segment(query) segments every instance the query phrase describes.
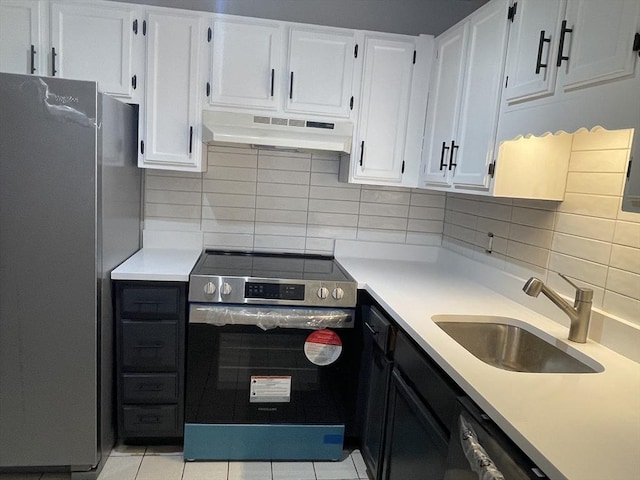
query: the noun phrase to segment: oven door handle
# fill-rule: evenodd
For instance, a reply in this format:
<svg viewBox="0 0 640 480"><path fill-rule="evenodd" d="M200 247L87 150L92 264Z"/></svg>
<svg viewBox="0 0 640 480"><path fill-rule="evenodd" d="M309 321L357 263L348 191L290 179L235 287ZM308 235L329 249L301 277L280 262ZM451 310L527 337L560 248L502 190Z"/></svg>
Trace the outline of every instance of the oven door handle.
<svg viewBox="0 0 640 480"><path fill-rule="evenodd" d="M334 309L330 308L318 309L291 307L248 306L226 305L216 305L191 303L189 313L189 323L204 323L217 326L234 325L246 325L257 326L264 330L275 328L292 328L313 330L327 328L353 328L354 322L354 309Z"/></svg>

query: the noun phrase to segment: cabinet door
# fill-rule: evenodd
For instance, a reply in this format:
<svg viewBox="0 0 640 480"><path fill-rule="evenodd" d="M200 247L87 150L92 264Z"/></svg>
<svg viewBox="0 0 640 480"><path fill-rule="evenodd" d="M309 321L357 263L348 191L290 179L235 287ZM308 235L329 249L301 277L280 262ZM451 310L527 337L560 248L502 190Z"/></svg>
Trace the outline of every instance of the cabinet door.
<svg viewBox="0 0 640 480"><path fill-rule="evenodd" d="M361 102L358 132L352 155L356 155L357 164L353 178L379 180L391 184L401 183L403 158L413 70L413 56L415 45L413 41L398 40L370 37L365 39L365 51Z"/></svg>
<svg viewBox="0 0 640 480"><path fill-rule="evenodd" d="M454 184L478 187L486 187L489 179L488 166L493 157L504 65L509 20L507 18L508 4L506 0L494 0L473 14L470 21L465 77L458 124L455 141L450 152L454 173L452 180Z"/></svg>
<svg viewBox="0 0 640 480"><path fill-rule="evenodd" d="M199 68L199 45L203 28L202 17L195 15L154 13L147 14L147 69L145 130L143 142L144 167L166 168L199 171L201 167L200 118L198 82Z"/></svg>
<svg viewBox="0 0 640 480"><path fill-rule="evenodd" d="M557 71L556 62L556 56L558 44L558 36L565 9L565 2L556 0L519 0L513 25L510 30L506 72L507 77L504 97L509 103L551 94L554 92Z"/></svg>
<svg viewBox="0 0 640 480"><path fill-rule="evenodd" d="M448 445L448 436L416 393L410 388L396 368L391 375L391 387L389 395L389 404L382 479L387 480L428 479L440 479L444 477Z"/></svg>
<svg viewBox="0 0 640 480"><path fill-rule="evenodd" d="M563 76L562 83L567 90L633 74L637 53L633 49L634 37L638 27L638 18L640 14L640 2L636 0L609 0L603 3L591 0L569 0L567 7L567 28L573 30L564 34L564 49L558 54L568 57L568 61L563 61L560 70Z"/></svg>
<svg viewBox="0 0 640 480"><path fill-rule="evenodd" d="M0 4L0 71L10 73L46 75L46 48L44 39L46 38L43 31L43 20L46 16L46 4L37 0L3 0Z"/></svg>
<svg viewBox="0 0 640 480"><path fill-rule="evenodd" d="M302 113L315 113L343 117L348 117L350 113L351 86L353 73L355 40L353 33L337 33L298 28L292 28L290 35L289 60L289 89L285 107L286 111Z"/></svg>
<svg viewBox="0 0 640 480"><path fill-rule="evenodd" d="M468 34L468 21L460 26L448 31L436 38L436 57L433 69L424 139L423 158L425 169L423 180L426 185L448 186L449 182L449 168L451 144L454 137L462 93L465 63L465 51Z"/></svg>
<svg viewBox="0 0 640 480"><path fill-rule="evenodd" d="M135 19L133 10L128 7L92 6L61 2L52 2L51 7L51 49L52 61L50 75L73 79L97 81L99 90L104 93L126 97L131 97L133 92L132 51L134 31L133 24Z"/></svg>
<svg viewBox="0 0 640 480"><path fill-rule="evenodd" d="M211 89L210 104L271 109L277 109L280 89L278 80L281 76L281 53L282 45L281 28L278 24L251 23L227 20L215 20L213 28L213 51L211 77Z"/></svg>

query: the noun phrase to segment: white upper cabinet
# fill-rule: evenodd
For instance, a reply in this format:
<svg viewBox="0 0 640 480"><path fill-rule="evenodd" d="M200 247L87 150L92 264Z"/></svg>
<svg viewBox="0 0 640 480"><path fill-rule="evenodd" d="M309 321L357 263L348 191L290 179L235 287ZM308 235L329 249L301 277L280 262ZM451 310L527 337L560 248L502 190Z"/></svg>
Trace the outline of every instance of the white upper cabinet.
<svg viewBox="0 0 640 480"><path fill-rule="evenodd" d="M46 75L47 56L46 31L48 16L48 3L36 0L1 0L0 5L0 71L9 73Z"/></svg>
<svg viewBox="0 0 640 480"><path fill-rule="evenodd" d="M455 28L447 31L435 39L435 60L433 74L431 80L430 99L427 114L427 127L425 133L424 157L426 161L424 179L429 185L449 185L449 165L453 168L451 159L452 151L452 144L456 131L459 116L463 82L465 74L465 57L469 26L467 21Z"/></svg>
<svg viewBox="0 0 640 480"><path fill-rule="evenodd" d="M339 180L355 183L412 187L417 187L420 168L422 142L429 89L430 74L434 52L434 36L422 35L418 37L378 33L359 34L356 40L360 46L354 76L354 90L360 98L354 105L355 129L351 154L341 156Z"/></svg>
<svg viewBox="0 0 640 480"><path fill-rule="evenodd" d="M490 166L495 153L495 138L497 126L509 21L507 17L508 5L507 0L493 0L436 39L437 56L433 70L423 152L424 171L422 185L429 188L487 190L490 182Z"/></svg>
<svg viewBox="0 0 640 480"><path fill-rule="evenodd" d="M517 6L510 32L507 58L506 73L507 77L504 97L507 101L512 102L533 98L538 96L550 94L554 91L557 71L556 61L559 35L566 5L564 0L519 0Z"/></svg>
<svg viewBox="0 0 640 480"><path fill-rule="evenodd" d="M211 73L209 102L213 105L217 105L275 110L279 106L280 88L279 80L282 75L281 53L282 49L282 28L280 24L255 21L216 19L213 23Z"/></svg>
<svg viewBox="0 0 640 480"><path fill-rule="evenodd" d="M100 92L122 97L131 98L138 87L140 71L135 72L133 67L134 55L134 44L136 15L130 7L113 4L107 5L103 3L95 5L53 1L50 6L51 18L51 37L50 48L51 62L49 75L72 79L97 81Z"/></svg>
<svg viewBox="0 0 640 480"><path fill-rule="evenodd" d="M510 34L506 78L505 99L510 104L552 95L633 75L637 56L633 49L635 36L639 29L640 4L639 0L611 0L607 1L579 0L518 0L514 24Z"/></svg>
<svg viewBox="0 0 640 480"><path fill-rule="evenodd" d="M355 41L353 32L336 32L326 29L291 27L289 39L289 60L288 65L289 89L285 104L285 111L299 113L314 113L342 117L349 117L354 60Z"/></svg>
<svg viewBox="0 0 640 480"><path fill-rule="evenodd" d="M3 0L0 4L0 71L47 76L57 76L71 79L97 81L100 91L138 103L142 97L144 50L140 10L125 4L97 1L67 1Z"/></svg>
<svg viewBox="0 0 640 480"><path fill-rule="evenodd" d="M519 0L514 29L529 28L534 32L545 30L545 37L551 39L543 45L541 63L549 65L548 72L542 71L551 83L545 88L537 89L535 84L524 85L512 82L513 69L509 70L498 128L497 141L511 140L522 135L540 135L562 131L573 133L578 129L599 126L612 130L630 128L640 129L640 64L638 57L640 46L640 0L609 0L605 2L590 0L569 0L556 2L557 20L538 25L534 20L545 10L553 7L554 2L539 0ZM529 68L535 68L538 48L531 41L527 47L516 43L509 46L508 64L512 65L520 59L528 59ZM511 39L520 35L512 31ZM553 29L550 35L546 29Z"/></svg>
<svg viewBox="0 0 640 480"><path fill-rule="evenodd" d="M558 58L557 62L563 76L562 83L565 89L575 88L631 75L639 52L633 52L634 39L639 27L638 20L640 13L640 0L607 0L606 2L589 0L568 0L566 18L560 33Z"/></svg>
<svg viewBox="0 0 640 480"><path fill-rule="evenodd" d="M201 77L201 53L206 40L203 17L196 14L188 14L173 10L166 13L162 11L154 11L147 14L147 74L144 131L141 141L142 160L138 166L189 171L201 171L206 168L206 163L202 162L201 127L201 111L200 106L203 81Z"/></svg>
<svg viewBox="0 0 640 480"><path fill-rule="evenodd" d="M335 117L350 117L351 93L354 60L353 56L355 41L353 31L320 26L306 27L294 25L289 27L286 23L234 17L221 16L214 19L212 28L211 67L209 86L209 105L235 110L242 109L275 111L280 114L291 113Z"/></svg>

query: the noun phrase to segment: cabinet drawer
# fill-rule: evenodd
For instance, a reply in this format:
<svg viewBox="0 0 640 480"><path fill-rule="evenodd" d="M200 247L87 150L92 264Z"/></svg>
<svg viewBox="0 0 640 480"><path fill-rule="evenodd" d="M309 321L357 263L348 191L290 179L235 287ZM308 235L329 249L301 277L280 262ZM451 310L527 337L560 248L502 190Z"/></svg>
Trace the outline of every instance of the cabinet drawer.
<svg viewBox="0 0 640 480"><path fill-rule="evenodd" d="M124 374L122 378L123 398L123 403L167 403L176 402L178 398L178 378L176 374Z"/></svg>
<svg viewBox="0 0 640 480"><path fill-rule="evenodd" d="M122 432L124 437L163 436L182 436L182 429L178 421L178 407L174 405L144 406L131 406L125 405L123 408L123 423L124 431Z"/></svg>
<svg viewBox="0 0 640 480"><path fill-rule="evenodd" d="M419 394L435 415L440 422L442 427L448 432L454 421L457 396L463 395L462 390L440 370L440 368L421 351L412 342L403 332L398 332L394 355L394 359L398 367L415 390Z"/></svg>
<svg viewBox="0 0 640 480"><path fill-rule="evenodd" d="M179 319L183 313L185 303L182 297L180 287L176 286L151 286L147 285L141 286L134 286L129 285L121 287L119 299L119 312L121 318L130 319L150 319L154 320L175 319Z"/></svg>
<svg viewBox="0 0 640 480"><path fill-rule="evenodd" d="M391 324L380 311L374 307L370 307L368 313L365 313L364 320L364 327L372 336L372 338L376 345L385 353L392 349L392 346L390 341L392 336L392 329Z"/></svg>
<svg viewBox="0 0 640 480"><path fill-rule="evenodd" d="M175 370L178 364L177 359L178 324L174 322L143 322L123 321L122 326L122 348L121 352L122 358L122 369L127 370L135 370L158 371Z"/></svg>

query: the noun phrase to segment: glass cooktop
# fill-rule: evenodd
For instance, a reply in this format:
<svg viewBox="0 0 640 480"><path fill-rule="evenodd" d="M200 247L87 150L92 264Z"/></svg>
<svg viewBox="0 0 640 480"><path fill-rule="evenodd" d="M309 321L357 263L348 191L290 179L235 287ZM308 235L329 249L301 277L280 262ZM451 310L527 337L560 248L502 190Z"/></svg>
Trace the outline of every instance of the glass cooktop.
<svg viewBox="0 0 640 480"><path fill-rule="evenodd" d="M234 252L207 250L201 256L191 273L193 275L246 277L280 279L351 281L334 259L328 256L278 253L250 252Z"/></svg>

